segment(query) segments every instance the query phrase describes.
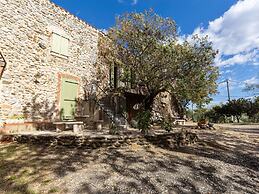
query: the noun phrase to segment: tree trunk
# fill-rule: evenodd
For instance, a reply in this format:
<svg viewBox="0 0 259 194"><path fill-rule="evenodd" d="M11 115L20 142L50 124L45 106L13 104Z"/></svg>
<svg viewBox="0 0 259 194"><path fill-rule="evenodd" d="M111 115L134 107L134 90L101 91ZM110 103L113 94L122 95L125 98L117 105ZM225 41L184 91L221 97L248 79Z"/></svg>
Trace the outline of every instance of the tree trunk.
<svg viewBox="0 0 259 194"><path fill-rule="evenodd" d="M144 107L145 111L152 111L152 107L156 96L156 94L151 94L149 95L148 95L144 101Z"/></svg>
<svg viewBox="0 0 259 194"><path fill-rule="evenodd" d="M184 110L181 104L177 98L173 95L171 95L172 101L173 101L173 105L176 110L175 110L179 115L181 117L185 116L184 115Z"/></svg>
<svg viewBox="0 0 259 194"><path fill-rule="evenodd" d="M144 107L145 111L152 111L153 105L154 102L156 97L159 93L167 91L165 89L161 89L159 90L151 92L145 99L144 102Z"/></svg>
<svg viewBox="0 0 259 194"><path fill-rule="evenodd" d="M237 114L236 117L239 124L240 121L239 116Z"/></svg>

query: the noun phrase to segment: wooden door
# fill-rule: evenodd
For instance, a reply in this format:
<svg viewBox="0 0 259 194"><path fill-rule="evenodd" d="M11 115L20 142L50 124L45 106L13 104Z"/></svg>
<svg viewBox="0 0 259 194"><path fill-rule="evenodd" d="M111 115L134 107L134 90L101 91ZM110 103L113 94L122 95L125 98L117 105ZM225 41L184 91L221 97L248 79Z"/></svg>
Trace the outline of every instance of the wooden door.
<svg viewBox="0 0 259 194"><path fill-rule="evenodd" d="M73 120L74 118L75 113L76 109L78 93L78 82L77 82L74 80L69 79L65 78L62 78L61 91L61 119L64 120Z"/></svg>

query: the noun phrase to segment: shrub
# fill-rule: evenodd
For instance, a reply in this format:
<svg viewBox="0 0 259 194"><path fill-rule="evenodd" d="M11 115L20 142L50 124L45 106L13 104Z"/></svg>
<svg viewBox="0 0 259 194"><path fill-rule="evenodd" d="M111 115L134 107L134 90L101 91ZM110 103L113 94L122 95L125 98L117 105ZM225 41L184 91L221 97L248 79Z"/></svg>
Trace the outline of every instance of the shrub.
<svg viewBox="0 0 259 194"><path fill-rule="evenodd" d="M164 118L163 118L161 122L160 123L161 128L168 132L170 132L171 131L173 127L170 121L169 121Z"/></svg>
<svg viewBox="0 0 259 194"><path fill-rule="evenodd" d="M114 135L118 135L119 134L119 130L117 126L113 123L112 122L109 128L109 134Z"/></svg>
<svg viewBox="0 0 259 194"><path fill-rule="evenodd" d="M138 129L141 130L142 133L147 134L151 126L151 112L149 111L143 111L139 113L138 113L137 117Z"/></svg>

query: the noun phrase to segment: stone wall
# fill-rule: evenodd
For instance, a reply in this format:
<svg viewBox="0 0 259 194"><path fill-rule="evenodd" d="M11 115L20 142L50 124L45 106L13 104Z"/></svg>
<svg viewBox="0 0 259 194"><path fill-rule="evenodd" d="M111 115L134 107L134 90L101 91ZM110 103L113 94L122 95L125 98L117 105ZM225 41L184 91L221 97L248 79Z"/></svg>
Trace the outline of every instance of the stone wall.
<svg viewBox="0 0 259 194"><path fill-rule="evenodd" d="M167 148L171 149L196 143L199 140L196 134L191 132L185 131L180 132L171 133L163 134L156 134L144 136L142 135L121 135L123 136L110 135L90 136L75 134L76 135L55 134L35 135L31 134L23 135L16 134L10 135L4 135L0 136L0 142L15 142L24 144L24 143L44 146L62 146L76 148L86 148L90 149L103 147L112 146L118 147L124 145L129 145L135 143L141 145L148 145L152 144L160 147Z"/></svg>
<svg viewBox="0 0 259 194"><path fill-rule="evenodd" d="M103 36L99 31L89 25L48 0L0 0L0 51L4 55L7 65L0 83L0 120L22 120L28 121L41 120L52 120L58 116L59 106L59 94L60 92L59 83L61 76L71 76L79 81L80 85L80 96L83 95L84 84L89 82L97 76L97 67L101 65L98 60L98 42L100 37ZM55 54L51 51L53 33L63 33L69 40L69 56L67 57Z"/></svg>
<svg viewBox="0 0 259 194"><path fill-rule="evenodd" d="M167 92L163 92L159 94L155 99L153 107L153 120L155 121L160 119L163 118L169 119L173 117L177 117L178 115L178 114L174 106L173 106L171 97L170 93Z"/></svg>

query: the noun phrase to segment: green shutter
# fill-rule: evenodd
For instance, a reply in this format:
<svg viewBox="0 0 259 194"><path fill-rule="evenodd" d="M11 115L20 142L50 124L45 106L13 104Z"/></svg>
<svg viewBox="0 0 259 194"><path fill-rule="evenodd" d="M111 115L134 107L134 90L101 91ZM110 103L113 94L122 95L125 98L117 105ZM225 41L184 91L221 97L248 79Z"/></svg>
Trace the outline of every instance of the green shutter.
<svg viewBox="0 0 259 194"><path fill-rule="evenodd" d="M69 120L74 119L74 117L76 109L76 102L78 95L78 84L76 81L69 79L64 78L62 79L61 94L61 119L64 120Z"/></svg>

